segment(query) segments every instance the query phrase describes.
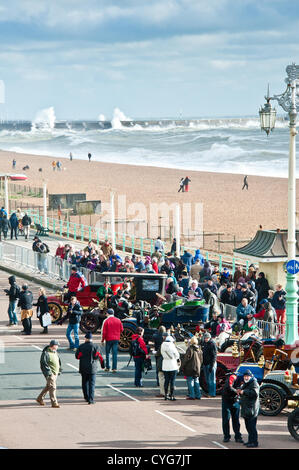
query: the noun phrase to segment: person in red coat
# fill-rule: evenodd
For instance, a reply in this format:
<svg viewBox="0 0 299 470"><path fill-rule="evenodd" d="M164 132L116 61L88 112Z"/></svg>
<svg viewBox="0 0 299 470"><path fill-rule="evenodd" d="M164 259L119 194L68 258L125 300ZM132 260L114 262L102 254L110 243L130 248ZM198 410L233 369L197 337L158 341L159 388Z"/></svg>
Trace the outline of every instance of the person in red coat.
<svg viewBox="0 0 299 470"><path fill-rule="evenodd" d="M106 342L106 366L105 371L110 371L110 365L109 360L110 352L112 349L112 371L114 374L117 370L117 363L118 345L120 338L120 336L123 330L123 325L120 319L115 317L113 308L107 310L108 317L104 321L102 327L102 343Z"/></svg>
<svg viewBox="0 0 299 470"><path fill-rule="evenodd" d="M68 292L65 296L65 300L70 300L71 296L76 296L78 291L83 290L86 285L87 285L85 279L82 274L78 273L78 269L75 265L71 269L71 274L69 280L67 284Z"/></svg>

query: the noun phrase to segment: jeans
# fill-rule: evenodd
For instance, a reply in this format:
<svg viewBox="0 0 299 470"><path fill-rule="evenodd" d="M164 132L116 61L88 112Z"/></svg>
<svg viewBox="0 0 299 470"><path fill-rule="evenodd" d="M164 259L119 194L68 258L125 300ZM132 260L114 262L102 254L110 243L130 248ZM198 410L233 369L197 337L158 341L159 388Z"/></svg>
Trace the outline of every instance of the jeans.
<svg viewBox="0 0 299 470"><path fill-rule="evenodd" d="M94 394L96 378L96 374L87 374L83 373L81 374L82 378L82 389L84 397L84 399L90 403L94 402Z"/></svg>
<svg viewBox="0 0 299 470"><path fill-rule="evenodd" d="M9 301L8 314L10 323L13 324L17 324L18 322L17 316L16 313L17 300L13 301Z"/></svg>
<svg viewBox="0 0 299 470"><path fill-rule="evenodd" d="M17 228L19 227L13 227L15 228L11 228L11 239L13 239L13 234L15 237L16 240L17 238Z"/></svg>
<svg viewBox="0 0 299 470"><path fill-rule="evenodd" d="M163 370L165 379L164 386L164 391L166 396L167 394L168 386L170 391L170 396L173 396L174 392L174 386L177 373L177 370L172 370L174 371L164 371Z"/></svg>
<svg viewBox="0 0 299 470"><path fill-rule="evenodd" d="M240 423L239 418L240 410L240 406L239 402L230 402L222 399L222 426L224 438L230 439L231 435L230 434L230 417L232 420L232 425L235 436L235 439L239 439L242 437L240 431Z"/></svg>
<svg viewBox="0 0 299 470"><path fill-rule="evenodd" d="M257 417L251 417L249 418L244 418L245 424L246 429L248 433L248 443L252 443L256 445L258 444L258 435L256 427L257 423Z"/></svg>
<svg viewBox="0 0 299 470"><path fill-rule="evenodd" d="M139 387L142 386L142 370L144 359L143 357L134 357L135 367L135 386Z"/></svg>
<svg viewBox="0 0 299 470"><path fill-rule="evenodd" d="M106 341L106 368L109 369L110 369L110 365L109 360L110 352L112 349L112 369L115 370L117 369L117 364L118 344L118 340L112 340L110 341Z"/></svg>
<svg viewBox="0 0 299 470"><path fill-rule="evenodd" d="M48 272L47 263L47 259L46 255L38 253L37 254L37 263L39 271L44 272L46 275Z"/></svg>
<svg viewBox="0 0 299 470"><path fill-rule="evenodd" d="M210 370L210 366L208 365L203 365L203 367L204 373L208 388L208 394L211 396L216 396L216 371L217 365L215 362L215 364L213 367L211 373Z"/></svg>
<svg viewBox="0 0 299 470"><path fill-rule="evenodd" d="M76 350L79 346L79 323L75 323L77 324L69 324L67 328L66 335L67 338L69 342L70 348L72 349L76 348ZM71 333L73 331L75 343L72 339L71 334Z"/></svg>
<svg viewBox="0 0 299 470"><path fill-rule="evenodd" d="M187 382L189 397L191 398L195 398L199 399L201 398L201 394L199 381L199 377L194 377L190 376L192 377L187 377Z"/></svg>

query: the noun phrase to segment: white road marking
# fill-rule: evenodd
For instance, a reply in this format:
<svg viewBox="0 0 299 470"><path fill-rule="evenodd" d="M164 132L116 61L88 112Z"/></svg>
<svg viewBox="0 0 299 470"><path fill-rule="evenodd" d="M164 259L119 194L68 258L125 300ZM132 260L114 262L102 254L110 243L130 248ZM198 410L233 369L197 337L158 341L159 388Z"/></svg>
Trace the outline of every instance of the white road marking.
<svg viewBox="0 0 299 470"><path fill-rule="evenodd" d="M74 369L78 371L79 369L79 368L69 363L67 363L67 365Z"/></svg>
<svg viewBox="0 0 299 470"><path fill-rule="evenodd" d="M25 338L21 337L20 337L16 335L14 335L14 337L21 341Z"/></svg>
<svg viewBox="0 0 299 470"><path fill-rule="evenodd" d="M107 386L120 393L126 396L132 400L137 402L141 401L135 398L120 390L113 386L108 384Z"/></svg>
<svg viewBox="0 0 299 470"><path fill-rule="evenodd" d="M225 449L229 449L227 447L215 441L212 441L213 444L217 445L222 448Z"/></svg>
<svg viewBox="0 0 299 470"><path fill-rule="evenodd" d="M196 430L195 430L171 417L168 416L162 412L158 410L156 410L154 411L160 414L170 420L174 422L191 431L192 432L196 432Z"/></svg>
<svg viewBox="0 0 299 470"><path fill-rule="evenodd" d="M43 349L38 346L34 345L30 345L33 347L41 351L43 351Z"/></svg>

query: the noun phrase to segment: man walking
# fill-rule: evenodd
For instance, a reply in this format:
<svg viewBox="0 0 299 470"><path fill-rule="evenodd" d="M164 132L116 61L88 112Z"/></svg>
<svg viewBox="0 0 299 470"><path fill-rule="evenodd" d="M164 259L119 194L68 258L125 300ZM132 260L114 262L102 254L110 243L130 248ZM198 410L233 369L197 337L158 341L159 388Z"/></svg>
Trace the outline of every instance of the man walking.
<svg viewBox="0 0 299 470"><path fill-rule="evenodd" d="M31 218L25 213L24 217L22 219L22 224L24 232L25 238L25 240L28 240L30 235L30 232Z"/></svg>
<svg viewBox="0 0 299 470"><path fill-rule="evenodd" d="M203 350L202 348L203 354L203 367L204 373L208 388L208 397L216 397L216 375L217 361L216 363L217 355L217 348L215 343L212 338L210 333L205 333L203 337L204 339Z"/></svg>
<svg viewBox="0 0 299 470"><path fill-rule="evenodd" d="M66 316L60 320L60 325L67 319L69 320L69 324L66 332L66 336L69 342L69 350L76 350L79 346L79 326L83 310L76 296L71 296L70 303L67 312ZM71 336L72 331L74 335L74 342Z"/></svg>
<svg viewBox="0 0 299 470"><path fill-rule="evenodd" d="M56 387L57 378L61 371L61 362L57 352L59 344L57 340L51 340L50 344L44 348L41 355L40 364L41 369L44 376L46 380L46 385L36 400L43 407L45 404L43 400L46 394L49 392L52 408L61 408L57 401L56 394Z"/></svg>
<svg viewBox="0 0 299 470"><path fill-rule="evenodd" d="M15 325L17 325L18 321L16 313L16 310L18 299L20 295L20 289L17 285L15 276L10 276L8 279L10 285L10 289L4 289L4 291L9 297L9 305L8 310L9 322L8 326Z"/></svg>
<svg viewBox="0 0 299 470"><path fill-rule="evenodd" d="M106 366L105 371L110 371L110 364L109 359L111 349L112 351L112 372L116 374L117 368L117 363L118 345L120 338L121 333L123 330L123 325L120 319L115 317L113 308L107 310L108 317L104 321L102 327L102 343L106 342Z"/></svg>
<svg viewBox="0 0 299 470"><path fill-rule="evenodd" d="M97 361L100 360L102 369L104 366L104 361L99 351L98 347L92 341L92 335L89 331L85 336L85 342L79 346L74 356L79 360L79 371L82 377L82 388L84 399L90 404L94 404L94 394L96 378L97 366Z"/></svg>
<svg viewBox="0 0 299 470"><path fill-rule="evenodd" d="M232 420L232 425L235 436L235 442L240 443L244 442L241 435L240 430L240 420L239 422L240 406L239 399L237 390L239 378L236 373L228 373L224 386L222 390L222 426L224 438L223 437L223 442L229 442L231 438L230 431L230 417Z"/></svg>
<svg viewBox="0 0 299 470"><path fill-rule="evenodd" d="M248 177L247 175L244 177L242 190L244 190L246 188L248 191L248 183L247 179Z"/></svg>
<svg viewBox="0 0 299 470"><path fill-rule="evenodd" d="M256 425L257 427L257 419L259 411L259 386L257 380L249 369L244 372L243 377L244 383L238 391L240 397L241 411L241 416L244 418L246 429L248 433L248 441L244 444L249 448L253 448L258 447L258 435Z"/></svg>

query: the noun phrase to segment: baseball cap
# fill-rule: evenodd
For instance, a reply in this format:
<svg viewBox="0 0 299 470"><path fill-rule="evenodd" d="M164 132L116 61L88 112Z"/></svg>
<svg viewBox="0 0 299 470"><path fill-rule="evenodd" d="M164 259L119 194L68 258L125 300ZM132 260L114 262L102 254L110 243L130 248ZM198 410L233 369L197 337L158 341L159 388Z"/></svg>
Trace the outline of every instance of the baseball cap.
<svg viewBox="0 0 299 470"><path fill-rule="evenodd" d="M51 340L50 342L50 346L59 345L59 342L56 340Z"/></svg>

